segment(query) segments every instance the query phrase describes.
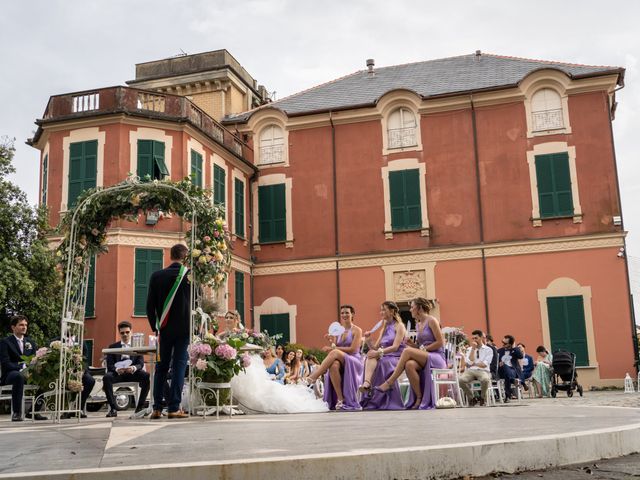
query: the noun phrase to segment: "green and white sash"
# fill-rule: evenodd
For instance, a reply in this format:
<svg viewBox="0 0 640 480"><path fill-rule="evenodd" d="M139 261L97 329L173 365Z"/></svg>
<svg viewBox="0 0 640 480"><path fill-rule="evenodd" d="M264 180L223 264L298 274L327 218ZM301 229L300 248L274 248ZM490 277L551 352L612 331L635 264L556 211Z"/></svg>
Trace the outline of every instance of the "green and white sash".
<svg viewBox="0 0 640 480"><path fill-rule="evenodd" d="M156 321L156 329L159 333L161 329L165 327L167 323L168 319L168 315L177 291L179 286L187 272L187 268L183 265L181 265L176 279L165 301L163 306L163 310L161 315Z"/></svg>

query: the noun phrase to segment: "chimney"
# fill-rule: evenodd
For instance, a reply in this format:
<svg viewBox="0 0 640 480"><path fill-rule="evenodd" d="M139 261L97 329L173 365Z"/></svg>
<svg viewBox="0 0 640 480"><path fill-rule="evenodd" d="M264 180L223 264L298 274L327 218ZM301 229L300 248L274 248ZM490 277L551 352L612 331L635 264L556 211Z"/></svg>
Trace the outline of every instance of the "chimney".
<svg viewBox="0 0 640 480"><path fill-rule="evenodd" d="M374 68L375 63L374 59L367 59L366 61L366 65L368 69L368 73L369 77L373 77L375 75Z"/></svg>
<svg viewBox="0 0 640 480"><path fill-rule="evenodd" d="M475 53L476 58L479 59L479 57L480 57L482 53L481 54L481 50L476 50Z"/></svg>

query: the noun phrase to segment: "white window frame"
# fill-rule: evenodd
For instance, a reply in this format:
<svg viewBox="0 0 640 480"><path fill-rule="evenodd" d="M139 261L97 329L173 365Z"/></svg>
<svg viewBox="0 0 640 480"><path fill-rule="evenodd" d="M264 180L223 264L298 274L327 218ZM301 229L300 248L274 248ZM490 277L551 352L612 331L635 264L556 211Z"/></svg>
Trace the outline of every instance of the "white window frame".
<svg viewBox="0 0 640 480"><path fill-rule="evenodd" d="M384 226L385 239L393 239L393 234L391 222L391 215L390 192L389 173L393 171L397 171L415 169L419 169L420 191L421 217L422 223L420 230L422 236L429 236L430 234L427 205L426 179L426 166L424 162L420 162L415 158L395 160L388 162L387 166L381 168L381 175L383 184L384 217L385 221Z"/></svg>
<svg viewBox="0 0 640 480"><path fill-rule="evenodd" d="M522 81L519 87L524 95L524 102L527 132L527 138L532 138L540 136L564 134L568 134L572 133L569 111L567 88L569 87L570 80L565 73L554 70L543 70L530 75ZM535 131L533 129L533 121L532 100L535 93L544 89L549 89L553 90L560 96L562 108L563 122L563 127L555 129Z"/></svg>
<svg viewBox="0 0 640 480"><path fill-rule="evenodd" d="M253 211L252 220L254 225L252 239L253 249L258 252L261 248L259 242L259 217L258 190L260 186L264 186L280 184L285 184L286 231L285 248L293 248L294 237L293 233L292 210L292 190L293 178L287 178L285 174L270 174L258 177L258 181L251 184L253 203Z"/></svg>
<svg viewBox="0 0 640 480"><path fill-rule="evenodd" d="M233 185L233 190L232 195L233 203L232 208L227 209L227 213L229 226L232 233L232 240L238 239L237 228L235 221L235 179L239 180L243 183L244 193L244 233L240 238L245 239L245 245L247 244L248 232L248 226L247 222L248 218L247 200L248 194L247 183L245 175L239 170L234 167L232 171Z"/></svg>
<svg viewBox="0 0 640 480"><path fill-rule="evenodd" d="M203 189L207 188L207 184L205 172L207 171L207 156L205 150L203 146L200 142L193 138L189 137L186 143L186 148L187 168L185 177L187 176L191 179L191 171L192 167L191 160L191 152L192 150L201 155L203 160L202 171L203 178L202 181L202 187Z"/></svg>
<svg viewBox="0 0 640 480"><path fill-rule="evenodd" d="M573 219L573 223L582 223L583 212L580 202L578 181L576 165L576 146L570 146L565 142L548 142L535 145L526 154L530 179L530 186L532 205L532 214L531 219L533 227L541 227L544 219L541 219L540 212L535 157L541 155L559 153L567 153L568 155L572 196L574 210Z"/></svg>
<svg viewBox="0 0 640 480"><path fill-rule="evenodd" d="M137 175L137 158L138 140L152 140L165 143L164 161L169 174L167 178L172 179L172 155L173 137L165 132L165 130L145 127L139 127L129 132L130 150L130 165L129 170L133 175Z"/></svg>
<svg viewBox="0 0 640 480"><path fill-rule="evenodd" d="M297 305L289 305L282 297L270 297L265 299L262 304L258 306L254 306L254 331L261 331L260 318L261 315L276 314L289 314L289 319L290 343L296 343L297 341L296 323L297 311Z"/></svg>
<svg viewBox="0 0 640 480"><path fill-rule="evenodd" d="M68 136L63 138L63 161L62 184L62 196L60 206L60 214L65 213L68 207L67 203L68 199L69 180L70 146L72 143L76 143L97 140L98 144L97 153L97 162L96 187L102 187L104 180L104 149L106 141L106 132L99 129L99 127L90 127L71 131Z"/></svg>
<svg viewBox="0 0 640 480"><path fill-rule="evenodd" d="M258 166L261 167L276 165L280 165L285 163L285 137L284 128L280 125L276 123L270 123L261 128L258 134L257 141L257 148ZM263 156L263 148L269 148L267 147L263 147L263 136L268 132L273 132L275 128L278 129L282 135L282 137L277 137L281 140L281 144L275 144L276 136L275 138L272 134L270 140L273 143L269 146L272 148L279 146L282 148L281 157L276 161L265 162Z"/></svg>

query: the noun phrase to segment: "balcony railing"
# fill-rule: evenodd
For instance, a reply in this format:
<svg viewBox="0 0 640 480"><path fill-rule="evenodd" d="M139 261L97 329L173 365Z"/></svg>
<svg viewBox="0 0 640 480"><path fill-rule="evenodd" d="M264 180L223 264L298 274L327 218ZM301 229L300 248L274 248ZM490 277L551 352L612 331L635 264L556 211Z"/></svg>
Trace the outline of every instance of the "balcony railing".
<svg viewBox="0 0 640 480"><path fill-rule="evenodd" d="M417 145L416 134L416 127L407 127L403 128L389 129L388 132L388 148L392 149L395 148L399 148L415 146Z"/></svg>
<svg viewBox="0 0 640 480"><path fill-rule="evenodd" d="M260 148L260 153L259 164L266 164L279 163L284 161L284 147L281 143L280 145L275 145L265 146Z"/></svg>
<svg viewBox="0 0 640 480"><path fill-rule="evenodd" d="M196 106L186 97L168 94L161 94L133 88L117 86L91 91L59 95L51 97L48 104L41 123L101 115L123 113L150 117L163 120L188 122L203 132L212 139L237 155L246 158L244 149L246 146L241 140Z"/></svg>
<svg viewBox="0 0 640 480"><path fill-rule="evenodd" d="M79 95L74 96L72 100L72 109L74 113L81 112L90 111L94 111L99 109L99 104L100 96L98 92L93 92L95 93L90 93Z"/></svg>
<svg viewBox="0 0 640 480"><path fill-rule="evenodd" d="M562 108L559 109L547 110L535 112L532 113L533 123L533 131L542 131L559 129L564 128Z"/></svg>

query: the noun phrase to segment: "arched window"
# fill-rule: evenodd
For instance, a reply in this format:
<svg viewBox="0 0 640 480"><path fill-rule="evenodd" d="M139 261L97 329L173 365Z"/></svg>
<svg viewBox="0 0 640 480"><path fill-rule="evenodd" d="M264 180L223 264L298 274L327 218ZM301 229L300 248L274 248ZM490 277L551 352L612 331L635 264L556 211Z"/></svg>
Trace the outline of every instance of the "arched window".
<svg viewBox="0 0 640 480"><path fill-rule="evenodd" d="M413 112L406 108L398 108L391 113L388 122L388 149L408 147L417 145L416 128L416 118Z"/></svg>
<svg viewBox="0 0 640 480"><path fill-rule="evenodd" d="M560 129L564 127L561 96L555 90L547 88L536 91L531 100L532 121L533 131L540 131Z"/></svg>
<svg viewBox="0 0 640 480"><path fill-rule="evenodd" d="M262 130L260 134L260 151L259 164L269 164L284 162L284 137L282 128L277 125L269 125Z"/></svg>

